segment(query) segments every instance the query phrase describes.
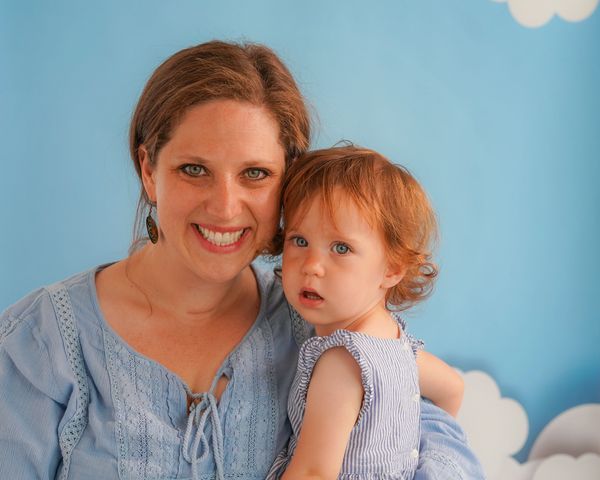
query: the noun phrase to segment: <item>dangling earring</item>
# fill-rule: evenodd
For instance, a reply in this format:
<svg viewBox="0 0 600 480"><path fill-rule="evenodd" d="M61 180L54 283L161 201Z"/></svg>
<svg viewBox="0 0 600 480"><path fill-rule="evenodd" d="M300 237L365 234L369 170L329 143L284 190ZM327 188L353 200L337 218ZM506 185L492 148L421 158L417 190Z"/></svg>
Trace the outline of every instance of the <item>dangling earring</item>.
<svg viewBox="0 0 600 480"><path fill-rule="evenodd" d="M150 204L150 209L147 217L146 218L146 225L147 231L150 241L155 245L158 241L158 230L156 222L152 216L152 209L154 205Z"/></svg>

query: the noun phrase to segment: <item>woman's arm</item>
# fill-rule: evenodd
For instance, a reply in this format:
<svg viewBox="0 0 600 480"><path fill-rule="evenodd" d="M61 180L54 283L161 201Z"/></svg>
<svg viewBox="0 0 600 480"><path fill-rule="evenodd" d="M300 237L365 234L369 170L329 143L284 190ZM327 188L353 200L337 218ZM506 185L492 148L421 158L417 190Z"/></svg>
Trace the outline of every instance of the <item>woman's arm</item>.
<svg viewBox="0 0 600 480"><path fill-rule="evenodd" d="M351 431L355 424L359 414L364 394L359 365L345 348L333 348L323 353L315 366L308 390L304 418L294 455L282 478L286 480L301 479L336 479L342 466L344 455Z"/></svg>
<svg viewBox="0 0 600 480"><path fill-rule="evenodd" d="M54 479L61 460L61 454L58 438L59 424L65 412L65 406L58 401L58 386L52 370L52 360L49 355L45 344L39 336L39 331L16 318L6 315L0 316L0 478L5 479L29 478L44 479Z"/></svg>
<svg viewBox="0 0 600 480"><path fill-rule="evenodd" d="M456 421L444 411L427 400L421 400L421 435L418 467L413 480L485 480L485 475L478 460L468 445L466 437L463 431Z"/></svg>
<svg viewBox="0 0 600 480"><path fill-rule="evenodd" d="M447 364L437 357L423 350L418 350L416 360L419 373L419 383L421 395L429 399L436 405L444 410L454 417L456 417L462 401L464 390L464 382L460 374Z"/></svg>

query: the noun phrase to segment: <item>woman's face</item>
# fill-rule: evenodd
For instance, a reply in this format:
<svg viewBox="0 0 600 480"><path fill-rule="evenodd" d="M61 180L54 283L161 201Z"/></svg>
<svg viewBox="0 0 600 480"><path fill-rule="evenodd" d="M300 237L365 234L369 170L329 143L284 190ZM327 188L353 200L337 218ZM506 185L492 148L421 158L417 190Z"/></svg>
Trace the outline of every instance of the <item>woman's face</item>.
<svg viewBox="0 0 600 480"><path fill-rule="evenodd" d="M152 246L170 262L178 262L200 277L214 281L226 281L235 277L248 265L273 237L279 220L279 192L285 165L285 152L279 141L279 127L268 111L261 107L232 100L216 100L190 108L173 132L170 140L159 152L156 164L151 166L143 150L141 160L143 181L148 195L156 204L160 235L158 244Z"/></svg>

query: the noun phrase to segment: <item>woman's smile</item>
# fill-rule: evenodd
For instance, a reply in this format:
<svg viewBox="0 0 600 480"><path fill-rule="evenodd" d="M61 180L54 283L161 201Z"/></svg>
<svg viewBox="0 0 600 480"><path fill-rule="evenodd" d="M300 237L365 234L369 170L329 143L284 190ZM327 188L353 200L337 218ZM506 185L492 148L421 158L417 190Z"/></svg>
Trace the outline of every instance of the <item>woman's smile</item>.
<svg viewBox="0 0 600 480"><path fill-rule="evenodd" d="M251 229L248 227L237 228L239 227L222 227L210 226L199 224L192 224L195 231L199 234L198 237L202 246L208 250L215 253L229 253L240 249L251 233Z"/></svg>

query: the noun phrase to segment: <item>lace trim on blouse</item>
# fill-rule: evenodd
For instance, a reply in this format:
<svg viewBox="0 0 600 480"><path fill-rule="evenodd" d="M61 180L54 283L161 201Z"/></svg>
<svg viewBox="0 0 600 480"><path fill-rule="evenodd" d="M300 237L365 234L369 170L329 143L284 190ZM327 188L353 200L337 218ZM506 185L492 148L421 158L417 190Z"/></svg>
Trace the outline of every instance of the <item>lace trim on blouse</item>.
<svg viewBox="0 0 600 480"><path fill-rule="evenodd" d="M89 390L79 337L69 295L65 287L60 283L47 288L57 317L60 332L69 364L75 376L77 387L77 399L75 412L59 434L59 442L63 459L62 470L60 476L60 480L66 480L68 476L71 454L80 439L88 421Z"/></svg>

